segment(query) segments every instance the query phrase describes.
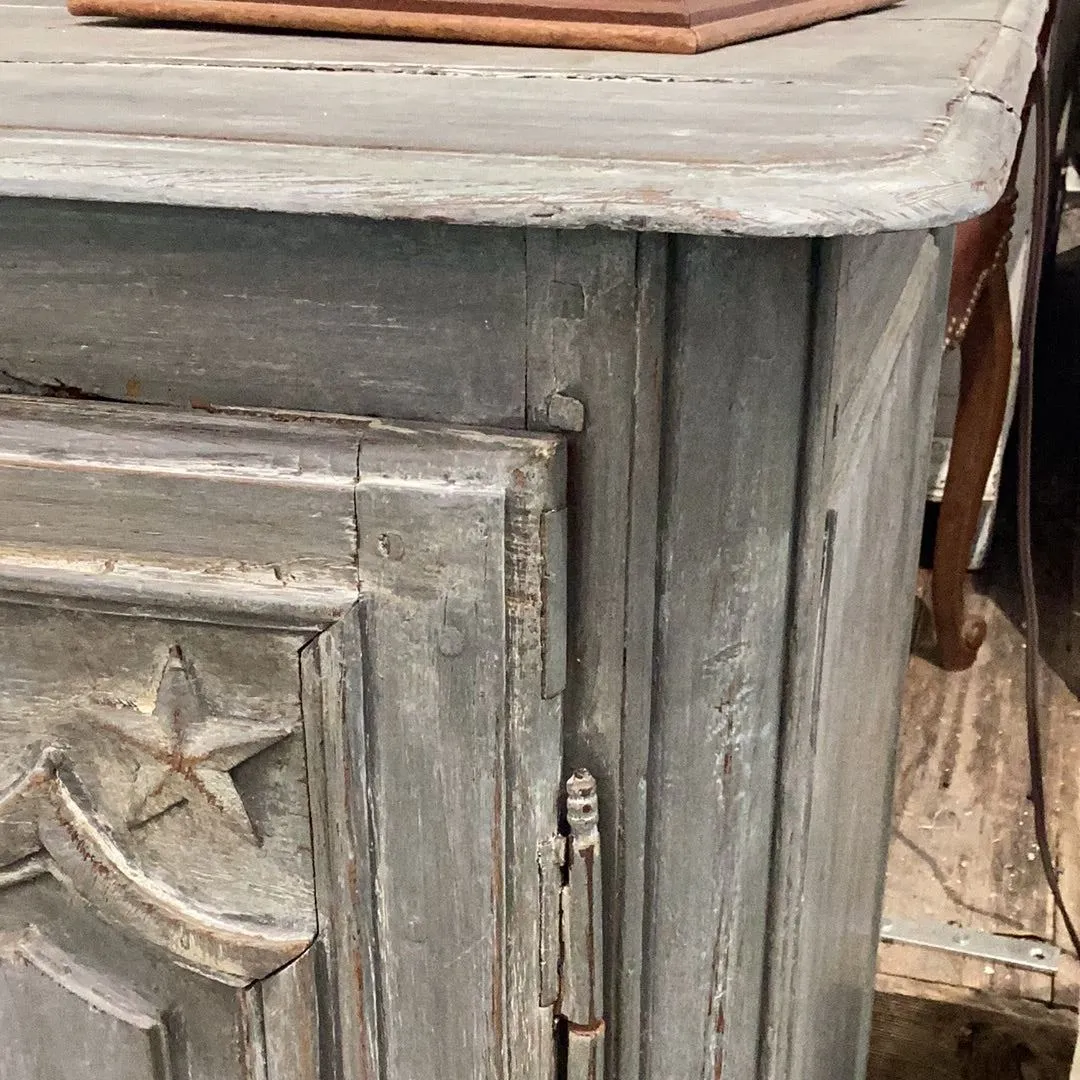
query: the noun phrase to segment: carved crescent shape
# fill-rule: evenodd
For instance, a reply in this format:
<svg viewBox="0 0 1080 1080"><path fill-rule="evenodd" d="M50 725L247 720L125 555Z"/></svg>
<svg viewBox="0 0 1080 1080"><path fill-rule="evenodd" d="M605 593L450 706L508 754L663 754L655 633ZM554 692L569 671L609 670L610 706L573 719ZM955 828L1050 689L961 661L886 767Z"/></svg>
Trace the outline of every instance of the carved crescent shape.
<svg viewBox="0 0 1080 1080"><path fill-rule="evenodd" d="M240 986L265 977L297 957L310 945L311 937L231 915L206 911L165 884L150 879L99 814L60 751L50 748L43 753L24 783L16 786L21 795L33 801L39 841L52 860L49 872L83 898L106 921L138 934L141 938L167 951L178 963L218 981Z"/></svg>

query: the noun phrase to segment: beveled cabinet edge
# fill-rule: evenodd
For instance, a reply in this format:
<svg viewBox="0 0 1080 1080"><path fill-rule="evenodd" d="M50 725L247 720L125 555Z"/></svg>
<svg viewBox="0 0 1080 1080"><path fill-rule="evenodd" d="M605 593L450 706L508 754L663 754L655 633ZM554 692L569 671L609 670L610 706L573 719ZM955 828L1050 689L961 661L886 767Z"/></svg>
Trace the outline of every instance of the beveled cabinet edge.
<svg viewBox="0 0 1080 1080"><path fill-rule="evenodd" d="M354 492L363 474L408 482L438 481L505 489L525 486L525 471L530 471L544 509L560 509L565 475L564 450L557 436L511 434L329 414L234 408L189 412L174 409L0 395L0 600L21 603L272 628L322 630L341 618L359 597ZM181 495L194 505L186 511L172 504ZM181 535L174 526L177 520L191 522Z"/></svg>

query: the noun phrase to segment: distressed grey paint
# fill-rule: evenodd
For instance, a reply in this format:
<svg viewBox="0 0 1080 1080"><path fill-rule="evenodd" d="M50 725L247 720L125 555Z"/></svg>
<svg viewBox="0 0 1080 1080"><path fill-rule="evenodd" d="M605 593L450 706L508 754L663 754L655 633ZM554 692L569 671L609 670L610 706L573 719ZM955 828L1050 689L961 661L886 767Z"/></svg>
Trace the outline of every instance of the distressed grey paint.
<svg viewBox="0 0 1080 1080"><path fill-rule="evenodd" d="M747 241L685 239L678 243L672 302L670 371L666 387L661 486L656 642L646 858L645 1010L642 1018L645 1076L750 1076L755 1068L759 1001L763 970L768 866L791 541L806 368L811 244L805 241L779 242L762 251Z"/></svg>
<svg viewBox="0 0 1080 1080"><path fill-rule="evenodd" d="M886 796L906 579L918 523L914 487L934 379L945 263L923 233L839 244L556 232L492 235L493 254L513 235L523 274L495 331L502 341L519 341L520 422L557 428L551 394L581 403L582 430L562 433L567 445L566 679L545 684L545 649L559 647L543 524L563 504L560 443L378 420L277 418L244 408L197 414L120 405L7 399L0 434L0 486L6 485L0 590L23 611L60 610L54 618L107 618L144 635L161 620L231 629L234 657L281 635L299 668L289 693L303 715L319 935L295 968L226 1003L196 983L160 1007L213 1010L204 1046L170 1036L173 1053L208 1062L239 1029L251 1068L332 1079L548 1075L553 1061L550 985L542 995L537 847L556 828L561 771L582 764L596 773L602 798L608 1068L625 1079L714 1074L807 1080L859 1073L877 891L873 861L844 898L844 929L829 922L838 858L881 840L871 827ZM428 277L427 247L398 250L402 225L366 226L378 240L356 254L356 278L379 282L378 260L391 251L416 305L444 267L458 267L484 307L486 233L440 229L444 251ZM449 401L480 371L471 344L421 334L395 347L390 326L371 339ZM311 406L303 382L277 380L269 341L215 374L225 405ZM143 349L151 383L172 406L187 406L199 387L172 351ZM853 634L866 644L861 668L881 673L873 703L842 693ZM883 579L860 562L883 550L879 522L887 521L890 574L885 616L866 597ZM868 711L880 722L874 761L844 756ZM119 309L109 331L118 342L138 337L152 308ZM835 511L833 582L821 592L822 528L826 511ZM72 276L37 276L27 303L74 289ZM894 627L883 639L852 628L852 605ZM27 654L39 677L74 685L40 648ZM383 407L441 419L440 405L406 396ZM96 971L81 942L97 923L71 922L72 958ZM137 970L102 963L101 974L145 995ZM176 292L198 294L198 258L177 268ZM283 223L229 218L244 235L280 235ZM834 803L862 775L857 822ZM56 887L38 877L4 890L8 897ZM809 992L817 972L843 989L826 999ZM93 255L120 272L124 264L106 239ZM264 786L253 765L245 797L259 799ZM342 373L313 404L329 409ZM48 933L68 919L62 897ZM806 749L813 717L821 755ZM850 1024L828 1010L851 1004ZM94 363L72 372L96 380Z"/></svg>
<svg viewBox="0 0 1080 1080"><path fill-rule="evenodd" d="M918 523L914 477L930 412L945 263L925 234L836 244L652 237L589 231L525 236L523 306L497 332L521 340L522 417L536 428L559 426L546 405L554 392L582 404L583 430L567 433L566 691L545 682L545 649L558 648L545 531L563 501L559 444L382 420L288 418L243 409L197 414L120 405L7 399L0 434L0 485L6 485L0 590L24 612L59 610L54 619L106 618L144 635L161 620L232 629L234 658L263 638L286 641L304 725L318 936L291 968L215 1009L204 1045L170 1036L172 1053L200 1062L242 1030L246 1068L327 1079L550 1075L552 990L541 986L537 847L557 824L560 773L570 764L595 771L603 805L607 1066L624 1079L715 1074L809 1080L859 1074L877 892L874 860L844 897L845 927L832 925L837 860L881 842L872 826L886 796L906 579ZM310 404L299 382L273 382L272 356L249 352L246 381L226 364L217 377L230 404ZM399 354L447 398L477 369L423 352L421 338ZM863 671L880 671L874 703L842 693L853 634L864 642ZM192 374L147 351L162 396L183 407L196 390ZM478 233L449 227L443 265L468 266ZM880 722L874 760L845 756L868 712ZM881 558L892 567L885 616L866 597L883 579L858 560ZM834 510L833 577L822 594L822 528ZM35 646L26 655L38 678L76 685ZM894 627L883 640L852 626L852 606ZM218 992L193 986L165 1004L194 1011ZM396 256L423 293L424 248ZM102 975L143 994L136 968L103 966ZM94 971L80 944L96 923L72 922L72 958ZM857 821L836 802L862 776ZM0 907L20 890L56 890L45 877L7 888ZM810 991L818 976L841 988L827 998ZM256 768L244 795L265 799ZM9 615L7 629L20 642L24 620ZM197 259L179 272L178 289L197 271Z"/></svg>
<svg viewBox="0 0 1080 1080"><path fill-rule="evenodd" d="M557 827L562 701L542 689L543 520L563 503L564 463L559 441L366 422L222 416L0 398L0 565L0 793L0 1016L5 1020L5 1079L97 1074L124 1080L235 1080L398 1075L417 1077L550 1075L552 1010L540 1006L537 851ZM155 688L181 647L194 670L212 734L266 730L270 748L246 754L213 782L235 786L255 836L225 826L221 786L206 788L208 763L182 740L179 764L117 734L187 724L183 703ZM53 824L51 803L29 818L15 802L25 770L45 744L61 763L53 788L67 782L87 811ZM146 768L193 779L183 799L136 820L126 810ZM195 597L177 605L176 581L205 574L222 595L201 610ZM28 1024L26 1008L73 1030L73 1056L64 1056L57 1031ZM304 601L270 603L266 577ZM120 566L133 585L125 595L108 585ZM267 939L253 959L249 938ZM62 589L46 585L63 566ZM460 980L471 993L447 993Z"/></svg>
<svg viewBox="0 0 1080 1080"><path fill-rule="evenodd" d="M482 49L441 45L131 28L68 19L57 0L39 6L0 6L0 88L6 127L0 134L0 194L164 203L492 225L578 227L593 225L650 231L778 236L914 231L971 217L993 206L1006 180L1046 0L951 0L943 18L940 0L908 0L895 8L697 56L600 55L541 49Z"/></svg>
<svg viewBox="0 0 1080 1080"><path fill-rule="evenodd" d="M74 857L64 836L28 855L26 827L0 839L26 856L0 870L0 1019L16 1017L15 994L79 1040L70 1060L54 1061L19 1012L0 1069L15 1079L192 1080L551 1080L559 967L550 919L542 926L538 854L552 852L564 773L589 767L601 793L607 1074L620 1080L857 1080L863 1055L893 730L949 256L925 231L984 210L999 195L1015 140L1044 0L955 0L946 19L931 0L697 57L646 57L75 23L57 3L0 2L0 195L0 265L0 385L23 395L117 398L137 404L1 402L0 422L0 772L24 760L11 749L111 682L118 709L146 708L169 646L183 640L214 709L296 731L230 771L265 845L185 827L191 807L171 807L123 849L174 885L211 932L178 942L158 916L126 914L96 875L40 872ZM288 962L266 978L206 914L215 905L286 928ZM95 738L83 741L91 797L105 805L131 765ZM517 438L479 430L494 426L557 432ZM230 407L339 414L321 420ZM566 504L565 608L558 559Z"/></svg>
<svg viewBox="0 0 1080 1080"><path fill-rule="evenodd" d="M360 220L310 216L269 216L167 207L124 207L0 199L0 390L29 391L67 386L94 395L129 401L260 405L520 427L525 421L525 236L519 230L472 230L405 222L388 227Z"/></svg>
<svg viewBox="0 0 1080 1080"><path fill-rule="evenodd" d="M909 633L924 475L940 364L951 235L886 241L908 276L860 373L851 373L845 344L854 330L845 320L869 300L836 302L838 280L860 252L860 242L838 241L824 245L800 500L794 600L789 637L790 659L783 706L782 764L773 875L773 910L763 1068L767 1080L863 1075L868 1036L871 980L876 949L901 682ZM852 287L873 295L877 281L861 279Z"/></svg>

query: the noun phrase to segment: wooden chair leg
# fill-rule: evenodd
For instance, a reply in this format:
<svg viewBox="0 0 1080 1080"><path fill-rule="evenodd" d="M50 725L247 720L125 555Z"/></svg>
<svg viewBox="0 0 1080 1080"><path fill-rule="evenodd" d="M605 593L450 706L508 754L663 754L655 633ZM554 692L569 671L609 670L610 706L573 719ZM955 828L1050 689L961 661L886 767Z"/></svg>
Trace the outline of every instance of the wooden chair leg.
<svg viewBox="0 0 1080 1080"><path fill-rule="evenodd" d="M1004 422L1013 356L1012 317L1005 260L999 260L988 276L960 346L961 370L959 400L946 481L937 528L933 564L932 605L940 662L946 670L963 670L973 663L986 634L985 620L967 613L965 605L966 580L984 492Z"/></svg>

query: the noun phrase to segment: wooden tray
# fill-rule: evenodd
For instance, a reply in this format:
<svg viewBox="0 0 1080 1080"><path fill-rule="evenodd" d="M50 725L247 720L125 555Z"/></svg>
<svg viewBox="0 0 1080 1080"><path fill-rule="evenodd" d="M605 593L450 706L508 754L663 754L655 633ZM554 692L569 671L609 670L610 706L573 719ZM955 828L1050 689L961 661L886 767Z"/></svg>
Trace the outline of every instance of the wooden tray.
<svg viewBox="0 0 1080 1080"><path fill-rule="evenodd" d="M896 0L314 0L294 0L288 4L277 0L69 0L69 12L82 16L109 16L151 21L186 22L422 38L438 40L677 53L695 53L889 5Z"/></svg>

